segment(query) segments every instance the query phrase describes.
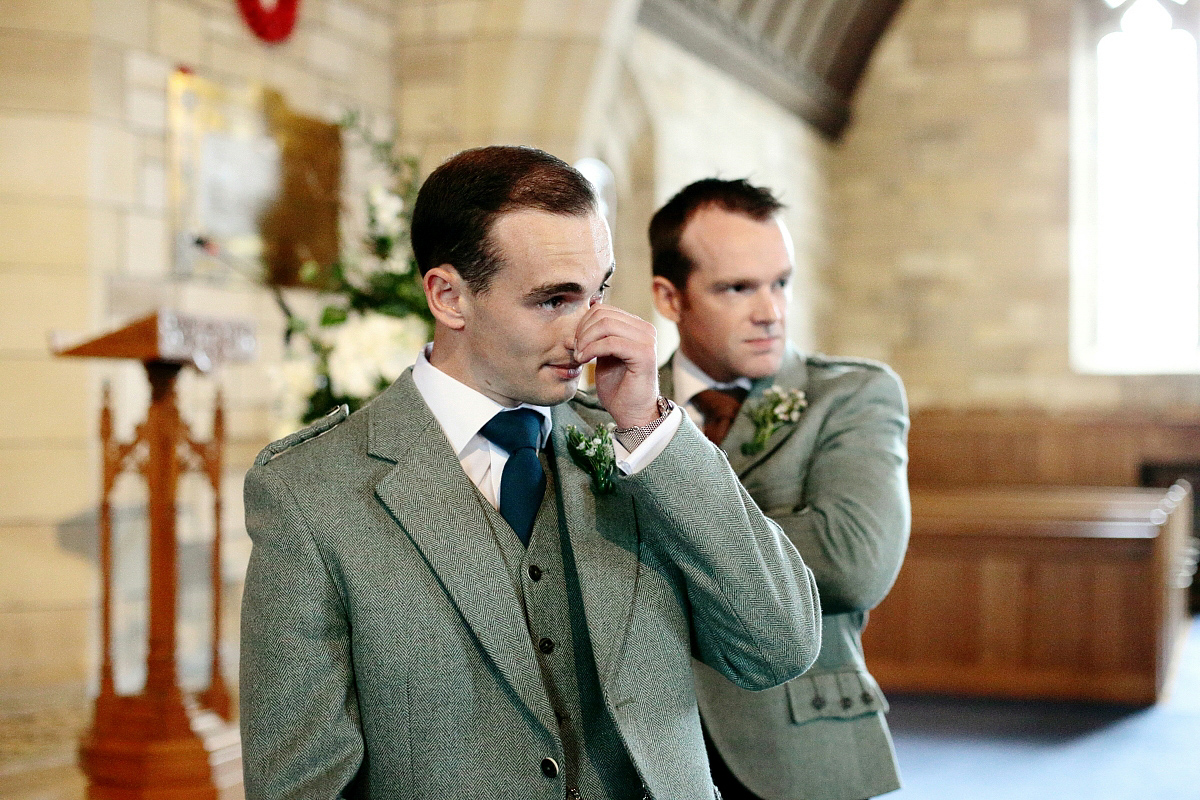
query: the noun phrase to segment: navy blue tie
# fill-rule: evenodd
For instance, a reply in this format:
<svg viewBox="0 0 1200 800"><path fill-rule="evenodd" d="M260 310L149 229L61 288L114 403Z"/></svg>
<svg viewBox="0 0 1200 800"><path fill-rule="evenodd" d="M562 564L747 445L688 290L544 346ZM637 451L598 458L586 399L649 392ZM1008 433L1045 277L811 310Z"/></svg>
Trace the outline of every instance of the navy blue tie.
<svg viewBox="0 0 1200 800"><path fill-rule="evenodd" d="M501 478L499 511L523 543L528 544L536 515L541 503L546 484L545 476L537 452L543 416L529 408L501 412L494 416L480 431L484 437L509 453Z"/></svg>

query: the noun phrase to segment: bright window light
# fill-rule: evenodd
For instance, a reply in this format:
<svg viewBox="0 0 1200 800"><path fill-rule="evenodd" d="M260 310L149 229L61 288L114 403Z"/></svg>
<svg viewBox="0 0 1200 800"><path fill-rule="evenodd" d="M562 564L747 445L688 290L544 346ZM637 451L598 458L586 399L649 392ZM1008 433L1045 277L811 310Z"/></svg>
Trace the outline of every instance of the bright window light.
<svg viewBox="0 0 1200 800"><path fill-rule="evenodd" d="M1191 33L1174 27L1171 15L1158 0L1137 0L1120 16L1120 29L1103 37L1096 47L1095 112L1094 247L1092 326L1081 366L1089 371L1127 373L1200 371L1200 202L1200 144L1196 41Z"/></svg>

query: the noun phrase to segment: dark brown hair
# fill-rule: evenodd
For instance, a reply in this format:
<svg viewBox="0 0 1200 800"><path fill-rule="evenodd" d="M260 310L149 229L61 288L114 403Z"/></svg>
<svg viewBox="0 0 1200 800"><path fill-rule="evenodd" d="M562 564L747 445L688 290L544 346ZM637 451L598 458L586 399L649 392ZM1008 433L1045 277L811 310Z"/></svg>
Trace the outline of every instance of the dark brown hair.
<svg viewBox="0 0 1200 800"><path fill-rule="evenodd" d="M680 191L655 213L649 227L653 275L665 277L679 289L684 289L693 266L691 259L682 251L680 241L684 228L699 209L713 206L760 221L768 219L785 206L768 190L754 186L744 179L730 180L708 178L694 182Z"/></svg>
<svg viewBox="0 0 1200 800"><path fill-rule="evenodd" d="M503 260L489 239L490 230L498 217L507 212L530 209L568 216L583 216L597 210L596 200L590 184L579 172L557 157L530 147L508 146L489 146L462 151L442 164L426 179L420 190L414 207L411 229L413 252L421 274L438 265L451 264L475 293L485 292Z"/></svg>

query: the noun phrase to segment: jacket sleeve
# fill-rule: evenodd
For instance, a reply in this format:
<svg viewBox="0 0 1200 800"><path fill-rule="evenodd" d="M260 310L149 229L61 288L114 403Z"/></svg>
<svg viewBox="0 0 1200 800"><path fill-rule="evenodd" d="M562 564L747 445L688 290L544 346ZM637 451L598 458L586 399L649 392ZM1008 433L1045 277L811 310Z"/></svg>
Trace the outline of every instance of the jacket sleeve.
<svg viewBox="0 0 1200 800"><path fill-rule="evenodd" d="M820 612L815 579L778 525L763 514L744 489L721 452L709 442L686 416L668 446L643 470L627 478L643 529L651 532L649 544L678 569L691 617L697 658L743 688L757 690L770 688L798 676L816 660L821 641Z"/></svg>
<svg viewBox="0 0 1200 800"><path fill-rule="evenodd" d="M824 614L869 610L882 601L894 582L906 550L912 520L906 474L908 420L903 390L897 377L889 371L864 370L864 382L835 405L825 419L810 460L801 503L795 508L768 509L766 513L780 525L816 576Z"/></svg>
<svg viewBox="0 0 1200 800"><path fill-rule="evenodd" d="M251 468L245 483L246 526L253 543L242 600L240 682L241 727L246 798L252 800L339 798L358 772L363 759L364 747L352 670L348 623L341 597L294 496L273 465Z"/></svg>

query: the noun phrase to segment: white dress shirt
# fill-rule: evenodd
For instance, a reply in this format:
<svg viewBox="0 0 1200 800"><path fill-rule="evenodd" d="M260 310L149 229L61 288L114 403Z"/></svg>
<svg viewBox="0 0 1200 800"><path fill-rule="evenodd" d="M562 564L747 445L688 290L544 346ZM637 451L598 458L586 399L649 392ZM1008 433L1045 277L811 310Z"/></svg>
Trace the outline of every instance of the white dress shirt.
<svg viewBox="0 0 1200 800"><path fill-rule="evenodd" d="M704 414L691 402L699 392L709 389L720 389L741 388L749 392L752 387L751 379L742 376L731 382L722 383L714 380L683 354L681 349L675 353L672 363L672 370L675 395L672 399L680 406L684 408L697 426L704 426Z"/></svg>
<svg viewBox="0 0 1200 800"><path fill-rule="evenodd" d="M433 351L430 343L419 355L413 367L413 379L417 389L437 420L458 457L466 475L494 507L499 508L500 487L503 470L510 454L481 435L480 431L496 414L513 409L504 406L431 365L428 357ZM682 412L677 408L631 453L614 441L617 466L626 475L635 474L651 462L667 445L682 422ZM549 437L552 425L549 407L521 403L517 408L529 408L542 415L542 427L538 448L544 447Z"/></svg>

